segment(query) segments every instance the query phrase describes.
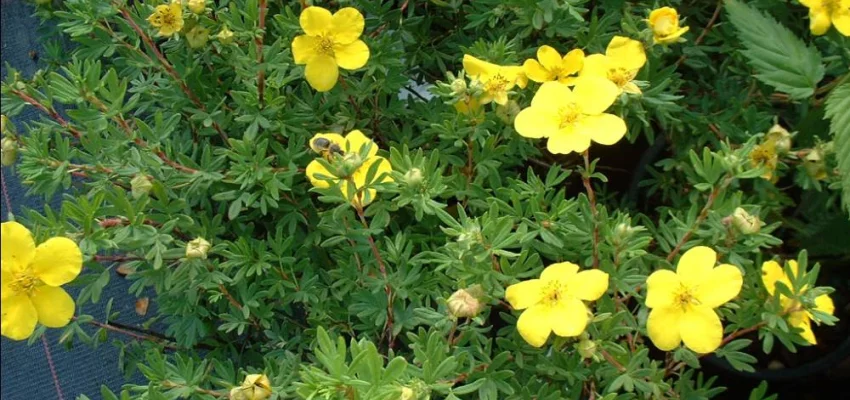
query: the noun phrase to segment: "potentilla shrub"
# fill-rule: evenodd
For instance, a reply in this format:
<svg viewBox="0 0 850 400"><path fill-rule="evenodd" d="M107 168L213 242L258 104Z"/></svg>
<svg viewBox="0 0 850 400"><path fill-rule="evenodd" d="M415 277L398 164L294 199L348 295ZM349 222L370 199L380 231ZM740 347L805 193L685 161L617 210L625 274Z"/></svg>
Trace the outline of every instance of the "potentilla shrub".
<svg viewBox="0 0 850 400"><path fill-rule="evenodd" d="M842 295L818 281L822 260L850 255L846 210L850 211L850 2L810 0L774 6L773 1L663 2L483 0L285 2L264 0L180 1L67 0L38 3L46 47L38 73L25 77L10 67L2 88L4 174L16 174L35 197L63 193L61 207L21 211L2 224L2 336L31 343L49 329L62 329L61 343L93 343L122 338L122 369L141 372L149 383L126 385L118 396L104 387L103 398L142 399L552 399L711 398L724 390L699 370L709 354L743 372L760 368L756 355L818 344L819 335L836 329ZM112 302L136 300L136 311L149 321L143 326L118 325ZM104 299L101 292L117 278L133 282L127 297ZM18 126L6 118L28 109L42 113L40 119ZM106 321L82 313L81 305L104 308Z"/></svg>

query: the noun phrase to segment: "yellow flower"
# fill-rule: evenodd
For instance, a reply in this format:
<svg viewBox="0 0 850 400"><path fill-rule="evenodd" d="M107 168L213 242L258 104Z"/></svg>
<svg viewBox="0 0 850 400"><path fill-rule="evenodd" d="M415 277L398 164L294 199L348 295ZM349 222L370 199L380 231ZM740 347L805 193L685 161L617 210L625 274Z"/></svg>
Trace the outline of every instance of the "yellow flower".
<svg viewBox="0 0 850 400"><path fill-rule="evenodd" d="M850 36L850 0L800 0L801 4L809 8L810 28L813 35L823 35L829 30L830 26L834 24L837 30L844 36Z"/></svg>
<svg viewBox="0 0 850 400"><path fill-rule="evenodd" d="M579 78L573 90L566 85L556 81L544 83L538 90L531 102L531 106L522 110L517 116L514 122L515 128L520 135L530 138L548 138L547 149L554 154L567 154L571 152L584 152L590 145L591 141L606 145L612 145L621 139L627 131L624 120L616 115L603 113L614 102L618 95L618 88L610 81L596 77Z"/></svg>
<svg viewBox="0 0 850 400"><path fill-rule="evenodd" d="M505 105L508 100L508 92L515 86L522 88L526 88L528 79L520 66L501 66L484 61L470 55L464 55L463 60L463 67L466 72L471 78L476 79L483 85L484 94L480 100L480 104L487 104L493 101L501 105Z"/></svg>
<svg viewBox="0 0 850 400"><path fill-rule="evenodd" d="M782 282L789 290L793 290L790 280L778 262L774 261L768 261L763 263L762 268L762 281L767 291L770 295L774 295L777 282ZM800 309L790 313L788 320L792 326L801 330L800 335L808 343L813 345L818 344L811 328L811 324L812 314L806 310ZM832 300L828 295L824 294L815 298L815 309L822 312L832 315L834 312L834 304ZM797 309L801 307L799 303L780 294L780 303L784 311L789 311L793 309ZM798 263L794 260L788 260L792 272L795 276L799 274ZM804 294L808 287L803 287L799 294Z"/></svg>
<svg viewBox="0 0 850 400"><path fill-rule="evenodd" d="M60 237L51 238L36 247L31 232L21 224L14 222L3 222L0 237L0 271L2 271L2 285L0 289L0 305L2 317L0 328L2 335L14 340L23 340L32 335L37 323L52 328L58 328L67 325L73 316L75 309L74 300L60 286L74 280L82 270L82 254L77 244L68 238Z"/></svg>
<svg viewBox="0 0 850 400"><path fill-rule="evenodd" d="M335 176L317 160L310 161L306 169L307 176L313 186L319 188L328 188L334 185L340 188L344 197L349 198L354 205L362 207L372 202L376 198L377 190L370 188L363 190L367 185L394 181L389 174L392 170L389 160L377 155L378 147L372 140L368 138L359 130L353 130L344 137L335 133L324 133L316 134L310 141L312 148L321 154L332 165L348 175ZM369 170L374 163L378 163L376 174L371 182L366 181ZM351 182L356 190L351 197L348 192L348 187ZM369 146L365 159L361 158L361 152L365 146ZM328 177L332 179L323 179L319 176Z"/></svg>
<svg viewBox="0 0 850 400"><path fill-rule="evenodd" d="M720 346L723 334L723 329L720 319L713 309L722 305L737 296L740 291L743 279L740 270L733 265L725 264L715 267L717 253L708 247L698 246L687 251L679 260L676 272L668 270L659 270L652 273L647 280L646 306L651 309L647 323L648 335L656 347L664 351L672 351L682 342L693 351L704 354L712 352Z"/></svg>
<svg viewBox="0 0 850 400"><path fill-rule="evenodd" d="M619 87L621 92L640 94L641 90L633 81L639 71L646 62L646 56L642 43L625 37L614 36L608 46L605 54L594 54L586 57L580 76L596 76L605 78L613 82Z"/></svg>
<svg viewBox="0 0 850 400"><path fill-rule="evenodd" d="M517 328L521 336L531 345L539 348L545 344L551 332L562 337L578 337L585 329L589 319L589 311L583 301L593 301L599 299L608 288L608 274L596 269L578 272L579 267L573 263L563 262L548 266L541 274L540 279L533 279L512 285L506 289L505 298L515 310L525 310L520 316L517 322Z"/></svg>
<svg viewBox="0 0 850 400"><path fill-rule="evenodd" d="M184 24L182 7L180 2L160 5L156 7L154 13L149 16L146 20L154 27L159 28L158 35L161 36L170 36L178 32L182 29Z"/></svg>
<svg viewBox="0 0 850 400"><path fill-rule="evenodd" d="M766 180L773 182L779 178L774 174L778 164L778 157L774 140L767 140L767 141L756 146L749 154L751 167L766 167L766 172L761 177Z"/></svg>
<svg viewBox="0 0 850 400"><path fill-rule="evenodd" d="M356 9L349 7L341 9L332 15L326 8L312 6L303 10L300 16L300 24L306 35L296 36L292 43L292 52L295 63L300 65L306 64L305 73L308 83L315 89L320 92L328 91L334 87L338 79L339 73L339 68L350 70L361 68L366 64L370 55L369 49L363 41L359 39L364 29L365 23L363 15Z"/></svg>
<svg viewBox="0 0 850 400"><path fill-rule="evenodd" d="M187 5L190 10L194 13L199 15L204 13L206 8L205 0L188 0Z"/></svg>
<svg viewBox="0 0 850 400"><path fill-rule="evenodd" d="M575 78L570 76L579 73L583 66L585 57L584 52L580 49L575 49L569 52L562 58L560 54L554 48L544 45L539 48L537 52L537 60L533 59L526 60L523 66L523 70L530 80L541 83L556 80L566 84L572 84Z"/></svg>
<svg viewBox="0 0 850 400"><path fill-rule="evenodd" d="M648 21L649 25L653 32L653 42L656 44L667 44L676 43L683 34L689 30L689 27L679 27L679 16L676 10L670 7L662 7L651 11Z"/></svg>

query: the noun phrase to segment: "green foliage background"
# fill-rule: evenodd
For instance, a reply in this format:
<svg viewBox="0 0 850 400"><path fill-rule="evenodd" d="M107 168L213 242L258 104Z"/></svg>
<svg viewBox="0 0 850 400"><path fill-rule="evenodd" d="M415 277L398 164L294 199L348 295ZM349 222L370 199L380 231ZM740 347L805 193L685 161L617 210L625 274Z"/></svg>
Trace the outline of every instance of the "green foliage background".
<svg viewBox="0 0 850 400"><path fill-rule="evenodd" d="M459 71L464 53L504 65L521 65L542 44L600 54L614 34L649 41L645 18L656 2L523 0L358 1L312 2L332 10L353 5L367 17L364 38L372 53L365 69L342 73L342 83L326 94L313 91L292 59L289 43L299 32L300 3L271 1L261 24L259 0L220 1L197 22L217 33L224 24L237 34L231 46L211 39L205 47L191 50L185 40L158 40L145 20L154 4L69 0L39 7L47 38L69 37L76 45L71 53L52 41L43 57L50 67L29 78L12 71L2 88L4 115L38 104L46 116L20 136L20 161L14 168L35 194L47 196L68 188L61 208L19 216L41 239L58 233L76 238L87 257L78 303L103 303L112 319L111 300L100 298L112 267L131 271L133 296L152 287L159 312L148 325L165 327L162 337L125 346L123 365L129 372L138 368L151 382L105 398L161 399L221 397L248 372L264 372L271 378L276 398L396 399L413 392L416 398L711 398L723 391L698 371L699 357L683 347L665 359L646 339L642 283L652 270L674 267L673 255L698 244L714 247L724 260L745 270L745 287L735 303L721 309L727 334L758 325L760 344L734 339L716 353L740 370L752 370L756 354L803 343L781 318L781 307L761 288L759 268L763 259L796 257L800 249L826 264L848 260L850 231L841 203L850 211L850 40L834 31L822 38L809 35L805 6L773 7L774 1L674 2L691 28L685 43L647 49L648 62L637 78L647 83L642 97L622 97L613 110L628 121L628 139L611 148L591 147L592 164L585 166L579 155L555 156L514 132L510 113L489 105L482 121L457 113L445 93L425 97L414 87L446 80L446 73ZM540 351L525 344L515 330L517 315L502 300L505 286L537 276L544 266L561 260L592 267L594 231L599 237L599 267L610 275L609 292L596 303L595 316L585 335L598 349L587 359L576 350L578 341L556 338ZM379 197L362 216L333 193L312 191L303 169L314 157L307 140L318 132L346 132L358 128L375 140L393 166L394 184L381 184ZM779 165L776 184L760 178L765 168L749 164L749 154L775 120L795 133L792 152ZM487 295L484 311L474 319L453 319L444 302L454 290L480 283ZM63 341L107 341L105 330L92 331L92 317L81 314L65 331ZM757 234L741 235L724 219L740 206L767 223ZM214 245L207 260L184 258L185 244L200 236ZM805 155L821 150L828 177L820 181L807 172ZM148 194L132 196L132 179L146 175L154 185ZM598 218L581 182L585 179L596 189ZM529 105L533 89L511 95L521 107ZM814 287L819 268L800 278ZM258 86L260 70L266 76L262 103ZM372 241L387 269L383 277ZM164 60L144 40L152 37ZM411 179L413 168L422 172L422 180ZM67 119L52 113L66 109Z"/></svg>

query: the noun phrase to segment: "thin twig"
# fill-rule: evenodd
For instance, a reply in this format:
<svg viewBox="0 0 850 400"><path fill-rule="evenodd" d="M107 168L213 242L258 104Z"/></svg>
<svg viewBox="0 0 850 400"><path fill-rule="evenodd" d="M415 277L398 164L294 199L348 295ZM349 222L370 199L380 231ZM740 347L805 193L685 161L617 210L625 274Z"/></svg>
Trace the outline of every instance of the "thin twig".
<svg viewBox="0 0 850 400"><path fill-rule="evenodd" d="M619 362L609 353L605 350L600 348L599 353L605 358L607 362L613 366L620 372L625 372L627 369Z"/></svg>
<svg viewBox="0 0 850 400"><path fill-rule="evenodd" d="M710 210L718 196L732 180L732 176L727 176L720 185L716 186L711 192L705 205L692 225L675 246L666 259L667 262L671 262L680 251L682 247L690 238L702 222L704 222L707 217Z"/></svg>
<svg viewBox="0 0 850 400"><path fill-rule="evenodd" d="M392 334L394 321L393 308L393 293L392 288L389 283L385 263L375 242L370 233L367 232L367 239L372 252L378 264L382 277L385 282L385 291L387 298L387 317L386 330L389 339L390 347L392 347L393 339ZM355 204L355 209L363 227L368 230L369 229L369 225L366 219L362 206Z"/></svg>
<svg viewBox="0 0 850 400"><path fill-rule="evenodd" d="M262 108L264 104L265 72L263 64L264 60L263 47L263 43L265 31L265 20L268 7L267 4L267 0L259 0L259 5L258 28L261 34L255 38L255 40L257 51L257 62L259 70L258 73L258 93L259 107Z"/></svg>
<svg viewBox="0 0 850 400"><path fill-rule="evenodd" d="M593 220L592 247L592 252L593 268L599 268L599 229L598 214L596 198L590 179L590 164L589 149L583 152L583 157L585 169L582 175L582 181L587 193L591 208Z"/></svg>
<svg viewBox="0 0 850 400"><path fill-rule="evenodd" d="M49 108L27 94L20 90L14 89L10 92L24 101L40 110L52 118L70 133L75 138L79 139L81 136L81 132L72 126L52 107Z"/></svg>
<svg viewBox="0 0 850 400"><path fill-rule="evenodd" d="M164 339L159 337L137 333L108 323L104 323L93 320L87 322L88 324L114 332L120 333L138 340L154 342L162 345L166 348L174 350L179 349L176 345L169 343ZM77 316L71 319L77 320Z"/></svg>
<svg viewBox="0 0 850 400"><path fill-rule="evenodd" d="M191 388L195 393L208 395L217 398L224 398L228 396L227 392L213 391L215 390L204 389L199 387L176 383L168 380L161 381L161 383L164 388Z"/></svg>
<svg viewBox="0 0 850 400"><path fill-rule="evenodd" d="M723 0L719 0L717 4L713 14L706 26L691 47L695 47L702 43L705 38L707 34L714 25L722 9L723 5ZM676 62L675 64L677 68L684 62L688 55L683 54Z"/></svg>
<svg viewBox="0 0 850 400"><path fill-rule="evenodd" d="M58 400L64 400L64 396L61 388L57 372L53 361L52 356L49 345L45 336L42 334L41 339L45 353L51 375L55 388L57 395Z"/></svg>

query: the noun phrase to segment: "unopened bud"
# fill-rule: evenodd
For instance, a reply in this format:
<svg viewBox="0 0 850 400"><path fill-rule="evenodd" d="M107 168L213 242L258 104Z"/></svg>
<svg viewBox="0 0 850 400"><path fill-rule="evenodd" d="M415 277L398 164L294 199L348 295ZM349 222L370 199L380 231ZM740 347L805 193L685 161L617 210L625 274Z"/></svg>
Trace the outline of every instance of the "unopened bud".
<svg viewBox="0 0 850 400"><path fill-rule="evenodd" d="M206 259L211 246L210 242L209 242L203 238L197 238L187 243L186 250L186 257L190 259Z"/></svg>
<svg viewBox="0 0 850 400"><path fill-rule="evenodd" d="M816 180L823 180L827 178L827 170L822 151L817 148L813 149L805 156L803 164L804 169L809 177Z"/></svg>
<svg viewBox="0 0 850 400"><path fill-rule="evenodd" d="M16 160L18 147L18 143L16 139L10 136L2 137L2 141L0 141L0 163L4 166L10 166L14 164Z"/></svg>
<svg viewBox="0 0 850 400"><path fill-rule="evenodd" d="M143 174L138 174L130 181L131 187L131 193L133 198L137 199L150 192L153 186L153 184L147 176Z"/></svg>
<svg viewBox="0 0 850 400"><path fill-rule="evenodd" d="M6 134L7 132L7 128L11 128L11 124L7 116L5 115L0 115L0 134Z"/></svg>
<svg viewBox="0 0 850 400"><path fill-rule="evenodd" d="M505 105L499 105L496 109L496 116L506 124L511 124L516 116L521 110L521 109L517 102L513 100L509 100Z"/></svg>
<svg viewBox="0 0 850 400"><path fill-rule="evenodd" d="M233 32L229 30L227 26L224 26L221 30L216 36L220 43L224 45L228 45L232 43L233 43L234 34Z"/></svg>
<svg viewBox="0 0 850 400"><path fill-rule="evenodd" d="M778 124L776 124L772 127L771 127L766 136L766 139L774 142L777 153L784 154L790 151L792 144L792 135L785 128Z"/></svg>
<svg viewBox="0 0 850 400"><path fill-rule="evenodd" d="M478 297L480 297L482 291L480 285L475 285L466 289L459 289L452 294L447 301L449 311L455 318L468 318L475 317L481 310L483 306Z"/></svg>
<svg viewBox="0 0 850 400"><path fill-rule="evenodd" d="M205 46L209 38L209 30L199 25L196 25L185 34L186 39L190 47L194 49L201 48Z"/></svg>
<svg viewBox="0 0 850 400"><path fill-rule="evenodd" d="M265 400L272 395L270 379L265 375L263 374L251 374L246 377L241 387L245 400Z"/></svg>
<svg viewBox="0 0 850 400"><path fill-rule="evenodd" d="M422 171L418 168L411 168L404 176L406 183L410 186L414 187L418 187L422 182L424 178Z"/></svg>
<svg viewBox="0 0 850 400"><path fill-rule="evenodd" d="M737 230L743 234L754 234L759 232L763 224L759 217L750 214L742 208L736 208L731 216L731 223Z"/></svg>
<svg viewBox="0 0 850 400"><path fill-rule="evenodd" d="M199 15L204 13L206 8L205 1L206 0L188 0L187 5L190 10L194 13Z"/></svg>
<svg viewBox="0 0 850 400"><path fill-rule="evenodd" d="M465 93L467 89L467 84L464 78L458 78L453 80L451 84L452 94L456 96L459 96Z"/></svg>
<svg viewBox="0 0 850 400"><path fill-rule="evenodd" d="M408 387L403 387L400 395L399 400L413 400L416 398L416 394L413 389L412 389Z"/></svg>
<svg viewBox="0 0 850 400"><path fill-rule="evenodd" d="M576 345L578 351L582 358L592 358L596 353L597 345L594 341L587 339L583 339Z"/></svg>
<svg viewBox="0 0 850 400"><path fill-rule="evenodd" d="M636 229L632 227L626 223L620 223L615 227L614 232L615 241L619 243L624 241L631 237L635 230Z"/></svg>

